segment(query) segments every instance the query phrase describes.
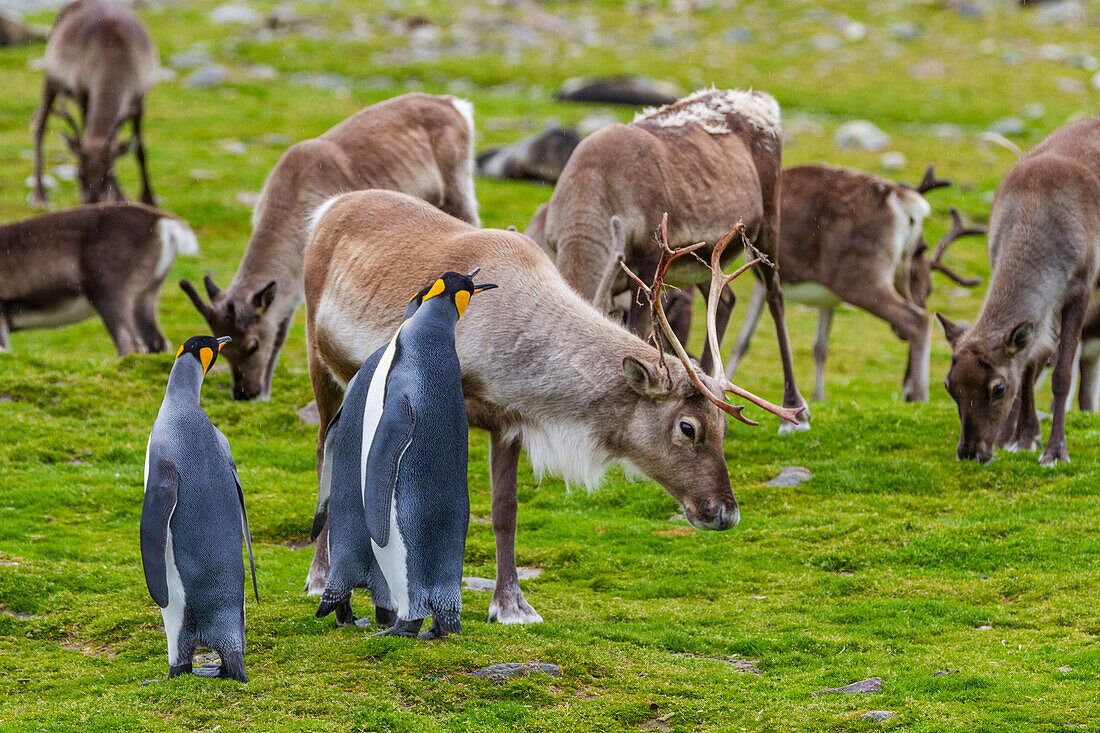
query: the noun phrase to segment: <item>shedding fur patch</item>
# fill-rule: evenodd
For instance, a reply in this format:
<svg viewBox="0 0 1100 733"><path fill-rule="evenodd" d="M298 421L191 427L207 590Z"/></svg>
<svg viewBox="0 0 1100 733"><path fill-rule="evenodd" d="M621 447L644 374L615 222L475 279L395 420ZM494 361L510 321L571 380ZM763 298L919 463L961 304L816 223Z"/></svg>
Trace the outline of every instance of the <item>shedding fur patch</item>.
<svg viewBox="0 0 1100 733"><path fill-rule="evenodd" d="M712 88L700 90L671 104L658 108L647 108L635 115L634 122L651 122L662 127L682 127L689 124L696 124L710 134L730 134L729 115L737 115L754 128L777 137L781 134L779 105L772 96L764 92L753 90L721 90Z"/></svg>
<svg viewBox="0 0 1100 733"><path fill-rule="evenodd" d="M551 421L543 421L538 424L525 423L520 431L522 442L535 472L540 478L547 473L561 476L567 483L584 485L589 491L597 489L613 461L612 456L598 445L587 429L580 425Z"/></svg>

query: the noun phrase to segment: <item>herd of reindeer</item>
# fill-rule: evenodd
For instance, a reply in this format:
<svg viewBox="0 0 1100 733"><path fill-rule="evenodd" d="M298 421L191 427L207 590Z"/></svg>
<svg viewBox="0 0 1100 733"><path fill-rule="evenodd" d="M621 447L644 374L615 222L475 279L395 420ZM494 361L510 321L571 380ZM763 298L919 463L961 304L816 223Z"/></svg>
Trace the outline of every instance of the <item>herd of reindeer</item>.
<svg viewBox="0 0 1100 733"><path fill-rule="evenodd" d="M966 225L952 208L953 228L931 248L922 235L930 191L950 184L931 168L915 187L854 170L818 165L781 169L782 140L779 104L765 92L708 89L592 133L571 154L548 202L538 209L525 232L480 228L473 176L474 117L470 103L450 95L406 94L367 107L319 136L290 146L267 178L252 218L252 234L235 278L225 290L204 277L205 299L188 280L179 283L215 335L233 337L222 353L231 367L233 397L242 401L269 397L276 364L297 307L305 300L308 366L320 418L318 454L349 379L396 330L410 296L446 272L478 268L501 289L491 298L475 299L456 329L469 424L488 431L497 575L489 618L510 624L541 621L519 589L515 557L517 467L522 447L535 467L592 486L612 463L629 464L666 488L696 528L725 530L740 520L722 447L728 415L751 423L726 396L742 397L782 417L780 432L809 429L809 412L796 384L784 314L784 299L817 307L814 399L822 400L830 325L837 306L846 302L885 320L910 347L902 391L907 401L928 400L931 317L925 307L935 270L964 287L980 284L953 271L942 259L954 239L986 231ZM127 7L111 0L78 0L61 11L47 43L44 94L34 121L35 204L44 205L41 145L51 115L65 122L86 205L0 227L0 347L9 348L8 331L62 325L99 313L120 355L166 351L155 313L159 290L177 254L198 254L194 235L182 220L153 208L142 137L143 98L158 76L157 52L146 30ZM1100 274L1100 119L1088 118L1061 127L1016 163L996 192L988 232L992 273L986 300L973 327L937 316L954 352L945 387L958 404L961 427L957 458L989 462L996 448L1034 451L1042 442L1033 389L1042 370L1052 364L1053 425L1039 462L1045 466L1068 460L1064 422L1079 353L1081 409L1096 411L1100 394L1100 310L1088 308ZM774 322L784 377L782 406L772 405L731 383L766 303ZM728 282L749 267L757 281L732 357L724 368L719 347L736 300ZM126 203L113 169L116 158L133 151L141 172L143 205ZM706 301L707 339L698 362L685 351L695 288ZM322 527L306 586L320 594L328 571L327 527ZM722 270L744 253L748 263L730 275ZM128 121L134 134L124 143L118 133Z"/></svg>

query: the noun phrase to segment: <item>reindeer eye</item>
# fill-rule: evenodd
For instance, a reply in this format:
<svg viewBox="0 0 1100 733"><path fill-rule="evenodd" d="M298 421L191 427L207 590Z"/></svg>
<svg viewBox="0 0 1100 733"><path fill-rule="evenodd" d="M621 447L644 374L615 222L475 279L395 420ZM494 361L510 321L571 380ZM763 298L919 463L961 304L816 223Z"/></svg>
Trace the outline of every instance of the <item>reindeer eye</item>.
<svg viewBox="0 0 1100 733"><path fill-rule="evenodd" d="M696 432L694 426L690 423L682 420L679 424L679 428L682 434L691 441L695 441Z"/></svg>
<svg viewBox="0 0 1100 733"><path fill-rule="evenodd" d="M246 355L250 355L255 353L259 347L259 340L254 338L249 340L248 344L245 350Z"/></svg>
<svg viewBox="0 0 1100 733"><path fill-rule="evenodd" d="M1003 396L1005 391L1005 387L1004 383L1000 383L993 384L990 390L991 398L995 401L1001 399Z"/></svg>

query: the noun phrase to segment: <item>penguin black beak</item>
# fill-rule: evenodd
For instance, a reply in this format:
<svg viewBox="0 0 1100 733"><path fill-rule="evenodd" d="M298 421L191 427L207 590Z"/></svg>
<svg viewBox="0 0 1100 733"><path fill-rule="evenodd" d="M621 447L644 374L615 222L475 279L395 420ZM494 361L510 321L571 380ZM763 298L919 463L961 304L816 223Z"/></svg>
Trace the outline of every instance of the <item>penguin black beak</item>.
<svg viewBox="0 0 1100 733"><path fill-rule="evenodd" d="M483 283L476 286L472 292L476 294L488 290L493 289L498 287L498 285L491 283Z"/></svg>
<svg viewBox="0 0 1100 733"><path fill-rule="evenodd" d="M225 336L227 337L221 337L217 338L218 346L218 351L220 352L224 346L232 341L231 337Z"/></svg>

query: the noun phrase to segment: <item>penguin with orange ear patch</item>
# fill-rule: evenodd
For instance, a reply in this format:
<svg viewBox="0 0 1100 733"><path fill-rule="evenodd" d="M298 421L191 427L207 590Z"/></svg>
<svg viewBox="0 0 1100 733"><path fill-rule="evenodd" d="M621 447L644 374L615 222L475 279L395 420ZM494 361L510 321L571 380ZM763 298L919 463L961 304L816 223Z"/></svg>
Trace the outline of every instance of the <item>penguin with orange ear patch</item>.
<svg viewBox="0 0 1100 733"><path fill-rule="evenodd" d="M169 678L188 673L246 681L243 658L245 650L245 576L241 551L242 539L247 546L257 600L255 566L243 493L227 439L211 422L199 403L202 381L228 337L195 336L181 346L169 377L165 397L149 438L145 467L145 489L140 526L140 546L147 589L161 610L168 642ZM219 653L222 664L192 670L192 654L198 644Z"/></svg>
<svg viewBox="0 0 1100 733"><path fill-rule="evenodd" d="M454 329L474 294L497 287L490 283L474 284L476 270L467 275L448 271L414 297L398 330L388 343L370 356L348 386L343 404L326 432L316 529L329 520L330 571L317 613L319 618L335 610L340 623L352 621L349 600L353 587L369 587L379 623L391 627L380 633L407 636L417 635L425 617L432 616L432 627L422 638L437 638L460 630L462 564L469 517L467 476L468 426Z"/></svg>

